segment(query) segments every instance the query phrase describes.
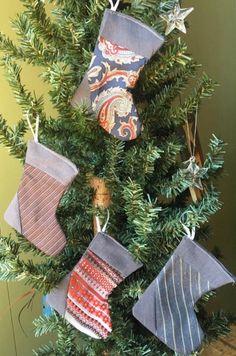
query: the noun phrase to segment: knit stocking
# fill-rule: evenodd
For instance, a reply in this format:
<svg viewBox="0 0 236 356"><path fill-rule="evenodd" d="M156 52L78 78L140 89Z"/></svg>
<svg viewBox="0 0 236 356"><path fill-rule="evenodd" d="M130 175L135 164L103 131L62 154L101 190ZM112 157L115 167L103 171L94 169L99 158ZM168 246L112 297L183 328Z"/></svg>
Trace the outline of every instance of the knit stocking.
<svg viewBox="0 0 236 356"><path fill-rule="evenodd" d="M98 39L89 69L84 79L75 94L71 104L75 105L85 100L91 105L101 126L109 133L118 138L125 141L134 139L140 134L142 126L140 122L136 108L133 101L133 97L130 90L135 87L137 81L141 70L153 54L160 48L164 41L163 37L143 23L129 16L110 10L106 10L102 22Z"/></svg>
<svg viewBox="0 0 236 356"><path fill-rule="evenodd" d="M71 274L66 277L47 297L47 303L59 312L68 321L76 328L94 338L106 338L112 330L112 325L108 303L108 297L114 288L132 273L141 267L141 263L135 262L131 254L121 245L111 237L103 233L98 233L94 238L83 256L74 268Z"/></svg>
<svg viewBox="0 0 236 356"><path fill-rule="evenodd" d="M28 240L46 254L53 256L58 254L66 244L66 240L63 232L56 218L56 210L60 200L65 191L78 173L76 166L72 162L41 144L33 140L29 141L23 175L18 191L5 214L5 220L20 233L24 235Z"/></svg>
<svg viewBox="0 0 236 356"><path fill-rule="evenodd" d="M188 238L184 238L170 259L157 277L147 289L133 308L133 315L148 329L162 341L177 353L187 355L198 349L201 344L204 335L194 311L194 305L202 295L211 290L217 288L226 284L235 282L235 277L231 275L218 260L214 256L210 254L197 243Z"/></svg>

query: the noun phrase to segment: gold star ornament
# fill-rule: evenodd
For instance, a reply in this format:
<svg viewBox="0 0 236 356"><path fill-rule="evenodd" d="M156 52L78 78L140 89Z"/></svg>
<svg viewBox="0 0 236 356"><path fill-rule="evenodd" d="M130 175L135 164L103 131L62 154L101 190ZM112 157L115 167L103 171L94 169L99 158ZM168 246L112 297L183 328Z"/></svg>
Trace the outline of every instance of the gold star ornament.
<svg viewBox="0 0 236 356"><path fill-rule="evenodd" d="M181 31L181 32L186 33L186 29L184 21L185 19L194 9L193 7L189 8L185 8L181 9L179 4L176 4L173 10L159 16L168 23L166 28L165 35L169 34L176 28Z"/></svg>

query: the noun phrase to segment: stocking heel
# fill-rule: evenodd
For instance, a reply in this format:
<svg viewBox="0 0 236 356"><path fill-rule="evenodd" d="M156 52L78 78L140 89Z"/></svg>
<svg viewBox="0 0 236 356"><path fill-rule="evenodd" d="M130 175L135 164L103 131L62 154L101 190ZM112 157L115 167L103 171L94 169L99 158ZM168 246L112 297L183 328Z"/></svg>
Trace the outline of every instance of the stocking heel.
<svg viewBox="0 0 236 356"><path fill-rule="evenodd" d="M21 234L22 232L20 214L18 198L17 194L16 194L8 207L4 215L4 218L7 223L14 228L17 232Z"/></svg>

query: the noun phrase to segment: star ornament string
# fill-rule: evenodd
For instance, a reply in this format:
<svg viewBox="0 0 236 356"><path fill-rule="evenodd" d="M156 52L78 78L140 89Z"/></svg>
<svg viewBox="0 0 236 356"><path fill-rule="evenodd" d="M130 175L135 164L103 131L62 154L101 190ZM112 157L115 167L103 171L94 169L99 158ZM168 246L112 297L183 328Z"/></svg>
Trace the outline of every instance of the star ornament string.
<svg viewBox="0 0 236 356"><path fill-rule="evenodd" d="M182 32L186 34L186 27L184 22L185 18L195 9L193 7L189 8L180 8L180 7L179 3L175 5L173 9L164 14L159 15L167 24L165 32L165 36L169 34L176 28Z"/></svg>
<svg viewBox="0 0 236 356"><path fill-rule="evenodd" d="M186 122L188 139L190 152L191 156L188 160L182 163L183 167L183 171L185 175L185 177L191 181L192 182L192 186L197 188L203 191L203 187L201 179L205 176L208 170L207 168L200 167L197 162L195 157L196 145L197 126L198 120L198 107L197 105L194 124L194 129L193 142L191 145L190 130L190 129L188 121Z"/></svg>

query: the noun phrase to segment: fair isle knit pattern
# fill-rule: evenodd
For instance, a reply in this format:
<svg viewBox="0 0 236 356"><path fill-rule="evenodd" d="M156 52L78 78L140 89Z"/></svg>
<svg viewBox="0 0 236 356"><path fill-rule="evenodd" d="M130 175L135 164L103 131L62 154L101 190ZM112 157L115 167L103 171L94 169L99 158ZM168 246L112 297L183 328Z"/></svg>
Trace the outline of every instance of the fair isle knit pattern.
<svg viewBox="0 0 236 356"><path fill-rule="evenodd" d="M88 249L82 258L75 267L71 275L68 292L67 303L67 312L70 317L70 323L72 318L74 321L73 325L77 324L78 328L90 335L93 334L98 338L106 338L112 330L112 326L108 303L108 297L114 288L124 280L120 273L91 251Z"/></svg>
<svg viewBox="0 0 236 356"><path fill-rule="evenodd" d="M64 248L66 241L64 234L56 218L56 210L59 202L66 188L63 184L57 181L57 180L41 170L28 164L25 164L24 174L19 188L18 195L22 229L22 234L32 243L46 254L53 256L56 255Z"/></svg>

